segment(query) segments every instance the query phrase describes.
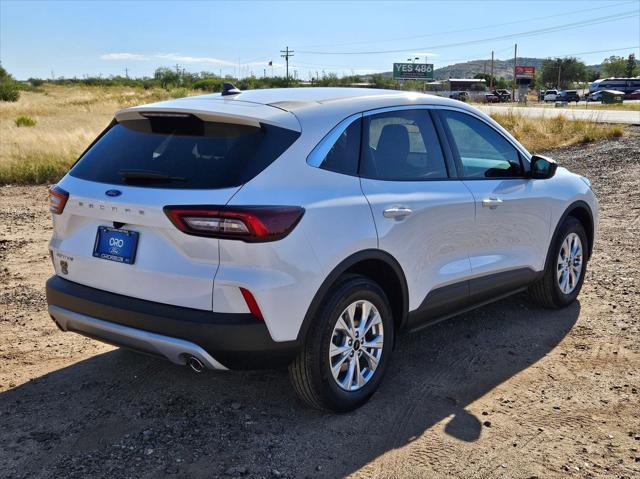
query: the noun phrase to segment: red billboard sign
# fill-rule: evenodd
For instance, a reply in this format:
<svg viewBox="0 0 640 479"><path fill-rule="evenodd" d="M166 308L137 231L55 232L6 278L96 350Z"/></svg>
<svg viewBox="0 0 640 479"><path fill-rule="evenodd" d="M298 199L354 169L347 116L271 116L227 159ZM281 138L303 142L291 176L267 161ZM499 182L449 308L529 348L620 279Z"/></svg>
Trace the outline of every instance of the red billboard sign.
<svg viewBox="0 0 640 479"><path fill-rule="evenodd" d="M515 69L515 78L518 79L533 79L535 75L535 67L529 66L516 66Z"/></svg>

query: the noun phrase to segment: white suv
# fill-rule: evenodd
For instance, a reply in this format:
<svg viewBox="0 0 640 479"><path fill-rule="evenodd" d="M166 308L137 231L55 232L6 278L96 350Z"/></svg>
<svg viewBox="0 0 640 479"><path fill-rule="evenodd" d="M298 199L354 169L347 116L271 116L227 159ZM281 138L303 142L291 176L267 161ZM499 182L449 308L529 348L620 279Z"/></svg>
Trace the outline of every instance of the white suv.
<svg viewBox="0 0 640 479"><path fill-rule="evenodd" d="M302 399L312 406L337 411L351 410L366 401L381 383L398 333L414 330L527 288L546 307L562 307L574 301L580 290L594 241L598 206L587 179L557 167L553 160L531 155L510 134L479 110L456 101L422 94L368 89L311 88L239 91L228 85L223 93L186 98L122 110L49 194L55 229L49 246L56 274L46 283L49 313L60 328L202 369L237 369L288 365L293 385Z"/></svg>

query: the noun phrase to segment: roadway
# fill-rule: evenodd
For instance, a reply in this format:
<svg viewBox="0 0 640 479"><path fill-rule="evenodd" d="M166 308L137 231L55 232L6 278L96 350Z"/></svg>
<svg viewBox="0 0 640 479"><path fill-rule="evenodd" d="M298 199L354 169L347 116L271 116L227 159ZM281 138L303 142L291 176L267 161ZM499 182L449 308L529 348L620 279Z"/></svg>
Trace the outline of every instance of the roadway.
<svg viewBox="0 0 640 479"><path fill-rule="evenodd" d="M611 123L640 125L640 111L611 110L599 109L596 107L590 110L586 110L570 108L521 107L515 106L489 105L480 105L479 108L487 114L512 112L526 116L536 118L550 118L562 115L569 119L576 120L590 120L602 123Z"/></svg>

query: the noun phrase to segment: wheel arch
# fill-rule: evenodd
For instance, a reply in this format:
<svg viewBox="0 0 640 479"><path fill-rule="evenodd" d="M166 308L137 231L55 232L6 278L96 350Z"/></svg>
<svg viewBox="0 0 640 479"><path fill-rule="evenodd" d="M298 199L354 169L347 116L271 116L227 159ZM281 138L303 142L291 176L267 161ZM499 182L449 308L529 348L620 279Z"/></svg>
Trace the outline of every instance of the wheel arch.
<svg viewBox="0 0 640 479"><path fill-rule="evenodd" d="M550 242L545 265L545 271L551 259L552 244L553 246L557 240L560 233L560 229L565 220L570 216L576 218L583 226L587 235L588 244L587 253L587 259L590 259L592 253L595 233L595 227L593 215L590 206L584 201L580 200L572 203L567 207L557 222Z"/></svg>
<svg viewBox="0 0 640 479"><path fill-rule="evenodd" d="M408 296L408 289L404 273L400 265L394 257L385 251L377 249L369 249L360 251L348 257L338 264L325 279L316 293L304 317L297 339L299 341L304 341L310 326L320 309L324 300L332 287L340 277L346 274L360 274L368 277L377 282L387 295L391 305L396 331L400 330L406 321L409 301Z"/></svg>

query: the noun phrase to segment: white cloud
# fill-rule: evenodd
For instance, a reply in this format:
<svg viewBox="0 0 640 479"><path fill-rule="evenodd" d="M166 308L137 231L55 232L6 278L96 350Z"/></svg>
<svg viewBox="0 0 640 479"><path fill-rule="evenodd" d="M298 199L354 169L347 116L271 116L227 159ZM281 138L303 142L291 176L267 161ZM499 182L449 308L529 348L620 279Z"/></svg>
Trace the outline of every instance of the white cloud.
<svg viewBox="0 0 640 479"><path fill-rule="evenodd" d="M100 58L103 60L146 60L149 58L146 56L141 54L127 53L121 52L123 53L109 53L101 55Z"/></svg>
<svg viewBox="0 0 640 479"><path fill-rule="evenodd" d="M207 57L184 55L177 53L166 53L144 54L118 52L116 53L107 53L100 56L101 60L107 60L112 61L117 60L121 61L132 60L136 61L141 60L155 60L175 62L183 64L200 64L215 65L221 67L258 68L283 68L286 64L274 62L270 67L267 61L259 61L243 63L238 64L237 62L211 57Z"/></svg>
<svg viewBox="0 0 640 479"><path fill-rule="evenodd" d="M236 63L221 59L210 57L203 57L187 56L174 53L162 53L153 55L154 58L162 59L181 62L188 63L200 63L231 66L236 65Z"/></svg>

